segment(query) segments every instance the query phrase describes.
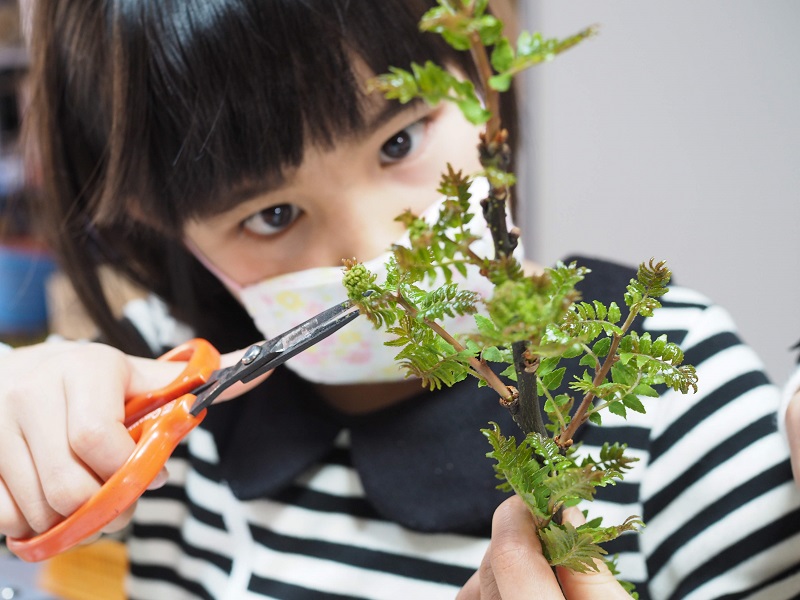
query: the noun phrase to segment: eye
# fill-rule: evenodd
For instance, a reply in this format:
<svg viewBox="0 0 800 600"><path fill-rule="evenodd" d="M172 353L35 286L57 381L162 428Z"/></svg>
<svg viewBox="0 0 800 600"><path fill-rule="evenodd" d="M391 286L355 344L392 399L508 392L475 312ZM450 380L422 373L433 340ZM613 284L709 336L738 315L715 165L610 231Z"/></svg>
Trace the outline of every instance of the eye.
<svg viewBox="0 0 800 600"><path fill-rule="evenodd" d="M268 207L262 210L248 218L242 223L242 227L247 231L258 236L271 236L279 234L294 223L302 214L302 210L292 204L281 204Z"/></svg>
<svg viewBox="0 0 800 600"><path fill-rule="evenodd" d="M380 159L382 164L390 164L404 159L415 152L422 143L426 129L427 121L423 119L415 122L402 130L394 134L381 146L380 153Z"/></svg>

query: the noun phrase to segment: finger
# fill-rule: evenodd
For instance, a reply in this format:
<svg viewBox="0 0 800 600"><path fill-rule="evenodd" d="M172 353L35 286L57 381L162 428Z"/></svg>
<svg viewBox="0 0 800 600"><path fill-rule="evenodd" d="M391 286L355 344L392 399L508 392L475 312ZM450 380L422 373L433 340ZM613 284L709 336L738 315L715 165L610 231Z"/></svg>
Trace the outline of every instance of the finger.
<svg viewBox="0 0 800 600"><path fill-rule="evenodd" d="M630 595L622 587L611 573L603 561L596 561L598 572L579 573L563 568L557 568L558 577L564 594L568 600L630 600ZM575 526L585 523L585 519L581 511L574 506L563 511L564 520Z"/></svg>
<svg viewBox="0 0 800 600"><path fill-rule="evenodd" d="M28 526L27 522L15 502L10 492L2 479L0 479L0 535L4 535L12 538L25 538L29 537L33 534L33 530Z"/></svg>
<svg viewBox="0 0 800 600"><path fill-rule="evenodd" d="M166 467L161 469L161 470L154 480L148 485L147 490L155 490L160 488L164 486L167 482L169 477L169 473Z"/></svg>
<svg viewBox="0 0 800 600"><path fill-rule="evenodd" d="M23 437L33 462L32 468L26 467L24 477L36 476L47 504L60 515L68 516L84 503L99 487L98 481L71 447L67 429L67 405L62 402L52 403L38 402L36 397L31 397L25 408L17 417ZM17 497L17 486L6 479L19 505L27 515L26 506L29 502ZM55 396L55 391L48 392Z"/></svg>
<svg viewBox="0 0 800 600"><path fill-rule="evenodd" d="M800 390L793 397L789 404L786 414L786 428L791 454L791 462L794 478L796 485L800 486Z"/></svg>
<svg viewBox="0 0 800 600"><path fill-rule="evenodd" d="M157 361L133 357L127 357L131 368L130 379L127 389L128 397L161 388L167 385L180 375L186 364L185 362ZM266 379L273 371L269 371L246 383L237 382L223 392L215 402L225 401L235 398L256 387ZM247 349L243 349L221 355L220 360L220 369L235 365L242 357Z"/></svg>
<svg viewBox="0 0 800 600"><path fill-rule="evenodd" d="M477 570L469 579L456 596L456 600L481 600L480 589L480 576Z"/></svg>
<svg viewBox="0 0 800 600"><path fill-rule="evenodd" d="M223 392L217 401L226 401L235 398L256 387L264 381L271 375L273 371L269 371L246 383L238 382ZM239 361L246 350L240 350L222 355L221 360L221 366L226 367L234 365Z"/></svg>
<svg viewBox="0 0 800 600"><path fill-rule="evenodd" d="M549 564L543 555L530 512L519 497L515 496L503 502L495 512L492 524L492 539L489 553L492 571L500 596L504 600L520 600L532 598L553 599L563 599L558 583Z"/></svg>
<svg viewBox="0 0 800 600"><path fill-rule="evenodd" d="M125 383L125 396L130 397L160 389L168 385L178 378L186 367L188 362L178 361L167 361L128 356L124 356L123 371L122 376Z"/></svg>
<svg viewBox="0 0 800 600"><path fill-rule="evenodd" d="M61 516L48 503L39 480L33 458L21 433L4 431L0 439L0 456L11 459L0 462L0 478L4 483L4 489L8 494L11 502L4 501L3 515L8 509L10 517L4 519L3 528L13 537L28 537L32 534L45 531L61 520ZM16 516L10 503L17 508ZM15 522L18 517L22 518Z"/></svg>
<svg viewBox="0 0 800 600"><path fill-rule="evenodd" d="M478 571L479 577L479 587L481 600L501 600L500 591L497 584L491 564L492 550L491 541L484 556Z"/></svg>
<svg viewBox="0 0 800 600"><path fill-rule="evenodd" d="M112 360L106 355L96 364L108 365L91 378L77 372L67 374L64 379L64 391L68 406L65 420L70 450L102 481L107 480L123 465L136 447L124 424L124 400L129 377L128 368L121 354L117 360Z"/></svg>
<svg viewBox="0 0 800 600"><path fill-rule="evenodd" d="M103 533L115 533L124 529L130 521L136 508L136 502L134 504L121 513L121 514L108 524L100 531Z"/></svg>

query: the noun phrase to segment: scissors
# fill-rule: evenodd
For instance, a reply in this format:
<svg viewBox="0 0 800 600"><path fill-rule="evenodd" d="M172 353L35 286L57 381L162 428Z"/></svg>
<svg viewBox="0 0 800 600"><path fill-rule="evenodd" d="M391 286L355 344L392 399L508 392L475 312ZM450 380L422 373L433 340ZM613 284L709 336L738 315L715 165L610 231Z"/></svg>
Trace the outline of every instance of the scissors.
<svg viewBox="0 0 800 600"><path fill-rule="evenodd" d="M357 317L360 313L351 301L346 301L324 311L279 336L262 343L250 346L234 366L220 369L220 353L207 341L199 338L188 341L158 358L163 361L188 361L188 365L178 377L165 387L126 399L125 424L136 445L135 450L119 470L109 478L95 494L71 515L47 531L31 538L7 538L7 546L14 554L27 561L44 560L64 551L97 533L133 504L145 491L161 470L180 441L204 419L207 409L221 393L235 383L251 381L325 338Z"/></svg>

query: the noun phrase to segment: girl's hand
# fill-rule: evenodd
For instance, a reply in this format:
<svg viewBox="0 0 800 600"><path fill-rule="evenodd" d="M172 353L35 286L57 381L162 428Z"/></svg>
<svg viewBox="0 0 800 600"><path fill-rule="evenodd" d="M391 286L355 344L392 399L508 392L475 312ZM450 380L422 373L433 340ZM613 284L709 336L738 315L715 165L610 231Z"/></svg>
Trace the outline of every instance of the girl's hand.
<svg viewBox="0 0 800 600"><path fill-rule="evenodd" d="M629 594L623 589L604 565L599 565L600 572L581 574L559 568L557 578L543 554L530 513L521 500L514 495L499 506L494 515L492 527L492 538L479 570L473 575L457 596L457 600L520 600L534 598L545 600L585 600L630 599ZM565 519L576 525L583 523L583 515L575 508L564 511Z"/></svg>
<svg viewBox="0 0 800 600"><path fill-rule="evenodd" d="M186 363L159 361L132 357L103 344L71 342L51 342L0 354L0 533L9 537L26 538L45 531L73 512L96 492L102 483L121 467L133 451L135 444L124 425L124 398L163 387L178 377ZM130 519L131 507L103 531L115 531L125 526ZM226 391L225 398L231 398L254 386L257 382ZM223 366L234 363L243 353L237 352L222 357ZM166 481L165 470L152 484L153 489Z"/></svg>
<svg viewBox="0 0 800 600"><path fill-rule="evenodd" d="M786 420L786 431L789 443L791 454L791 461L795 482L800 487L800 390L798 390L791 399L785 416Z"/></svg>
<svg viewBox="0 0 800 600"><path fill-rule="evenodd" d="M125 462L135 446L124 424L124 397L165 386L180 373L184 365L130 357L108 346L88 343L56 342L23 348L0 355L0 533L13 537L25 538L45 531L76 510ZM126 524L130 516L129 511L109 525L107 531L117 530Z"/></svg>

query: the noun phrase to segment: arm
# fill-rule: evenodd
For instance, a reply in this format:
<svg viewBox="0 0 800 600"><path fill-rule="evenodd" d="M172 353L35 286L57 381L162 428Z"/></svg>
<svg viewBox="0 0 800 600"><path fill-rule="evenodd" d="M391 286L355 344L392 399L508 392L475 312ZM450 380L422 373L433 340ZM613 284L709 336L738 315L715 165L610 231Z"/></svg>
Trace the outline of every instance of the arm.
<svg viewBox="0 0 800 600"><path fill-rule="evenodd" d="M0 506L0 532L11 537L26 537L45 531L77 508L97 490L100 484L123 464L134 448L134 443L123 424L125 397L163 386L180 373L182 365L129 357L106 345L75 342L52 342L6 352L0 356ZM114 530L124 525L129 515L122 515L108 530Z"/></svg>
<svg viewBox="0 0 800 600"><path fill-rule="evenodd" d="M783 398L779 412L779 427L786 436L790 450L793 474L796 484L800 487L800 367L798 367L784 388Z"/></svg>

